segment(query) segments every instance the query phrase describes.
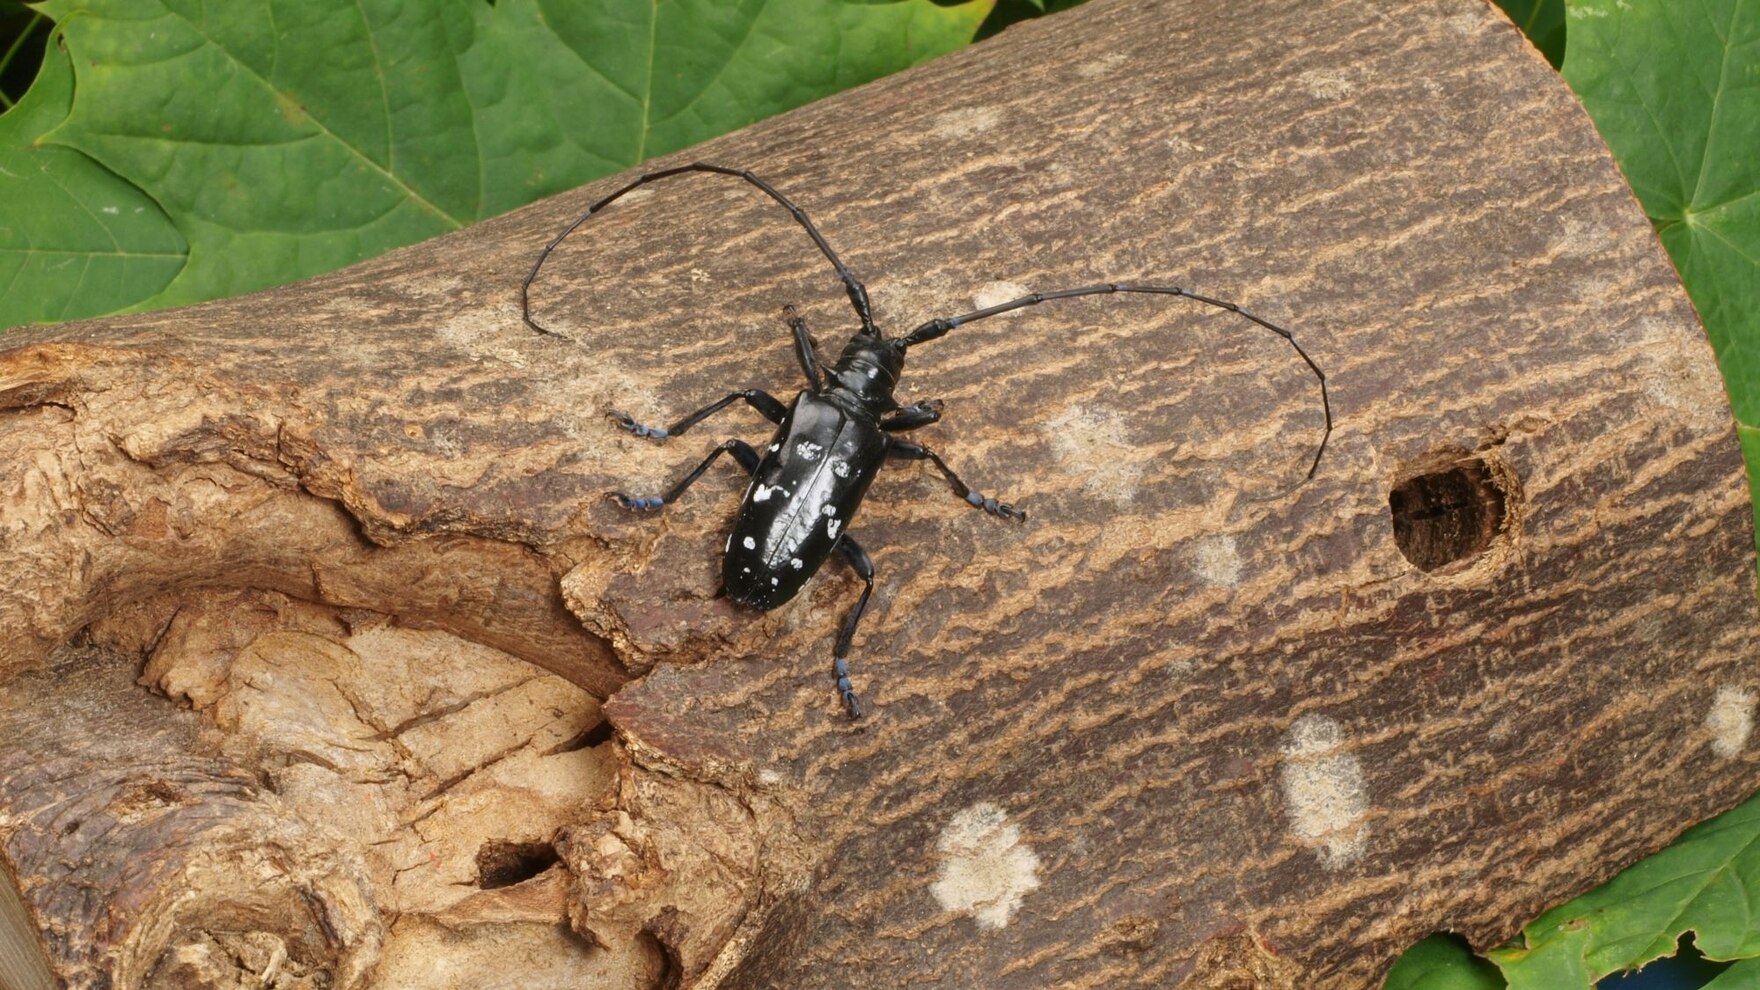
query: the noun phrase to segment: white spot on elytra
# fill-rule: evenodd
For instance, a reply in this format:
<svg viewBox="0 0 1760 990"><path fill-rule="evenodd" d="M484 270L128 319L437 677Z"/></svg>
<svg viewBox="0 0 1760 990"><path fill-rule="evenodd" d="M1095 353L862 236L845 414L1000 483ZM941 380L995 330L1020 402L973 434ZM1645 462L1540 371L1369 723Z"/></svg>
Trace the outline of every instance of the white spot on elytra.
<svg viewBox="0 0 1760 990"><path fill-rule="evenodd" d="M1004 928L1027 893L1038 887L1039 859L1032 849L1021 842L1019 831L996 804L981 802L956 813L936 841L942 858L939 877L930 890L942 909L972 915L981 927Z"/></svg>
<svg viewBox="0 0 1760 990"><path fill-rule="evenodd" d="M791 567L797 570L802 569L803 565L803 561L797 557L793 557L789 562Z"/></svg>
<svg viewBox="0 0 1760 990"><path fill-rule="evenodd" d="M1730 758L1739 754L1745 746L1753 730L1755 696L1752 692L1726 686L1720 688L1705 718L1705 727L1713 734L1712 749L1719 757Z"/></svg>
<svg viewBox="0 0 1760 990"><path fill-rule="evenodd" d="M1345 749L1343 732L1337 721L1314 713L1299 718L1289 730L1283 750L1281 784L1293 830L1300 840L1318 847L1323 865L1334 870L1360 858L1366 846L1369 828L1363 820L1368 806L1361 765L1357 758Z"/></svg>
<svg viewBox="0 0 1760 990"><path fill-rule="evenodd" d="M847 462L842 460L832 460L831 465L834 474L840 478L847 478L851 472Z"/></svg>
<svg viewBox="0 0 1760 990"><path fill-rule="evenodd" d="M773 586L778 586L780 580L776 577L771 577L770 582Z"/></svg>
<svg viewBox="0 0 1760 990"><path fill-rule="evenodd" d="M752 536L743 537L742 544L747 550L755 549L755 542Z"/></svg>
<svg viewBox="0 0 1760 990"><path fill-rule="evenodd" d="M827 532L830 537L835 539L841 525L841 521L833 518L827 522Z"/></svg>
<svg viewBox="0 0 1760 990"><path fill-rule="evenodd" d="M1238 584L1242 569L1242 562L1234 537L1224 534L1215 534L1199 539L1192 549L1194 571L1203 582L1212 586L1233 586Z"/></svg>
<svg viewBox="0 0 1760 990"><path fill-rule="evenodd" d="M779 486L767 486L760 484L754 488L752 496L753 502L762 502L767 501L771 494L778 490Z"/></svg>
<svg viewBox="0 0 1760 990"><path fill-rule="evenodd" d="M773 443L768 446L767 451L773 453L778 451L780 446L779 443Z"/></svg>
<svg viewBox="0 0 1760 990"><path fill-rule="evenodd" d="M836 515L837 511L836 506L831 504L826 504L822 510L823 514L828 517L832 517Z"/></svg>
<svg viewBox="0 0 1760 990"><path fill-rule="evenodd" d="M811 461L817 460L823 450L821 445L808 441L797 441L796 452L803 459Z"/></svg>

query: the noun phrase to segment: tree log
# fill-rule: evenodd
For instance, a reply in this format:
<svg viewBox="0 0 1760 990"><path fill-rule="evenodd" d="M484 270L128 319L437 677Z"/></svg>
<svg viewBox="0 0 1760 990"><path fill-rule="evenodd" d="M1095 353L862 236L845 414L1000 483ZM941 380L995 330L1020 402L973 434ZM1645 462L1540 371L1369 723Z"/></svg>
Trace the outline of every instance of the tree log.
<svg viewBox="0 0 1760 990"><path fill-rule="evenodd" d="M947 399L947 419L922 432L972 484L1031 511L1022 525L973 514L931 471L888 469L854 523L880 574L850 665L871 713L852 723L830 687L830 645L860 582L831 565L785 608L754 615L718 598L718 560L742 486L724 464L660 517L625 512L602 493L663 491L723 436L768 432L743 406L661 446L611 428L607 409L662 423L737 388L797 388L781 307L796 304L831 349L853 323L831 269L776 205L740 182L696 175L658 182L594 219L552 257L532 291L535 315L566 340L521 325L519 282L560 225L627 175L316 280L189 309L11 332L0 350L0 677L0 853L49 971L68 986L1362 987L1419 936L1452 929L1482 947L1742 797L1760 761L1750 743L1756 610L1749 503L1734 430L1707 342L1655 238L1584 114L1514 27L1484 3L1428 0L1390 17L1363 3L1098 2L697 148L688 157L749 167L795 198L870 288L882 326L896 330L1021 293L1112 280L1171 282L1240 303L1291 330L1327 373L1338 430L1313 480L1299 482L1323 428L1314 379L1281 339L1234 316L1163 298L1067 299L974 324L912 351L900 400Z"/></svg>

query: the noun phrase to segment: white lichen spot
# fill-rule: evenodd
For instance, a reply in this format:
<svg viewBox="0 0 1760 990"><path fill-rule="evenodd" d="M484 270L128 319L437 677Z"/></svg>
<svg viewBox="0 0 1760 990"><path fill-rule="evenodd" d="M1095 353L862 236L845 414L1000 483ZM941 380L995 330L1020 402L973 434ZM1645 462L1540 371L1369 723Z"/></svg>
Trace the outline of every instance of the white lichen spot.
<svg viewBox="0 0 1760 990"><path fill-rule="evenodd" d="M1002 928L1007 924L1027 893L1038 887L1039 859L1032 849L1021 842L1018 828L1009 822L1003 810L993 803L981 802L956 813L936 841L941 858L939 878L931 887L932 894L944 910L972 915L981 927Z"/></svg>
<svg viewBox="0 0 1760 990"><path fill-rule="evenodd" d="M746 549L751 550L755 549L755 543L754 538L750 536L745 536L742 541L742 544Z"/></svg>
<svg viewBox="0 0 1760 990"><path fill-rule="evenodd" d="M795 450L798 456L809 461L814 461L818 459L824 448L819 444L803 440L797 442Z"/></svg>
<svg viewBox="0 0 1760 990"><path fill-rule="evenodd" d="M993 107L959 109L937 115L930 124L930 131L934 136L955 139L966 138L994 129L1001 120L1001 112Z"/></svg>
<svg viewBox="0 0 1760 990"><path fill-rule="evenodd" d="M1094 79L1110 74L1115 68L1128 62L1128 57L1118 53L1109 53L1097 59L1078 64L1075 69L1077 75L1086 79Z"/></svg>
<svg viewBox="0 0 1760 990"><path fill-rule="evenodd" d="M1712 751L1722 758L1734 758L1743 750L1752 732L1756 699L1754 693L1733 687L1726 686L1719 689L1705 718L1705 727L1712 733Z"/></svg>
<svg viewBox="0 0 1760 990"><path fill-rule="evenodd" d="M1193 568L1197 576L1207 585L1228 587L1238 584L1242 570L1242 562L1235 539L1228 534L1214 534L1199 539L1192 548Z"/></svg>
<svg viewBox="0 0 1760 990"><path fill-rule="evenodd" d="M711 274L707 271L700 268L692 268L689 272L689 278L691 282L700 284L708 282L712 280Z"/></svg>
<svg viewBox="0 0 1760 990"><path fill-rule="evenodd" d="M1280 774L1282 789L1293 831L1299 839L1318 848L1322 864L1332 870L1359 859L1366 846L1369 830L1364 818L1369 807L1360 762L1346 749L1342 729L1336 721L1314 713L1298 718L1287 735Z"/></svg>
<svg viewBox="0 0 1760 990"><path fill-rule="evenodd" d="M1123 507L1135 503L1145 470L1140 449L1135 445L1127 418L1115 409L1077 406L1069 408L1045 424L1043 429L1057 457L1074 476L1080 477L1083 492Z"/></svg>
<svg viewBox="0 0 1760 990"><path fill-rule="evenodd" d="M1301 74L1297 79L1298 83L1312 95L1320 99L1336 101L1344 99L1354 91L1354 85L1344 72L1333 69L1312 69Z"/></svg>
<svg viewBox="0 0 1760 990"><path fill-rule="evenodd" d="M841 521L834 518L828 520L827 527L827 532L830 537L834 539L836 538L841 525Z"/></svg>
<svg viewBox="0 0 1760 990"><path fill-rule="evenodd" d="M1031 289L1018 283L1003 281L992 281L979 287L973 296L974 308L981 309L1011 301L1031 294Z"/></svg>

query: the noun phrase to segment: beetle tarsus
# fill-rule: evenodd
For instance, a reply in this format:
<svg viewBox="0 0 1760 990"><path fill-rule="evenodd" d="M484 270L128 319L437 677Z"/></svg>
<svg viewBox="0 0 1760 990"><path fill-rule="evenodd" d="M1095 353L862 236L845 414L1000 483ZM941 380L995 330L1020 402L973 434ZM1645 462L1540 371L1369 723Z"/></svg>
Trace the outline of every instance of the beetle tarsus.
<svg viewBox="0 0 1760 990"><path fill-rule="evenodd" d="M639 423L627 414L619 411L612 411L607 413L608 417L622 429L639 437L654 439L668 439L672 434L668 429L660 427L652 427Z"/></svg>

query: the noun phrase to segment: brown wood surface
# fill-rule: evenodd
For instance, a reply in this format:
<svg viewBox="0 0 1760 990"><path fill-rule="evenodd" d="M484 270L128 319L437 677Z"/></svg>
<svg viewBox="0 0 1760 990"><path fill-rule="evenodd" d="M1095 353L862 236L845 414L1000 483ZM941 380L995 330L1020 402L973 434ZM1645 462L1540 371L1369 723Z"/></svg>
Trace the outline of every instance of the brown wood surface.
<svg viewBox="0 0 1760 990"><path fill-rule="evenodd" d="M663 446L612 430L606 409L661 423L736 388L798 388L780 309L794 303L833 347L852 322L830 270L776 205L731 179L673 178L607 212L558 252L533 292L537 315L571 341L535 336L518 322L518 286L538 247L615 179L334 275L192 309L10 333L0 353L0 667L10 699L0 751L0 848L56 972L78 986L261 985L472 985L557 986L1357 987L1373 985L1401 948L1444 928L1486 945L1743 796L1759 761L1749 743L1756 623L1750 509L1733 427L1707 343L1657 241L1590 124L1555 75L1500 14L1480 2L1223 4L1101 1L679 155L750 167L799 200L871 290L882 325L897 330L1025 291L1111 280L1167 281L1238 302L1290 328L1328 372L1338 430L1316 478L1293 490L1321 429L1314 381L1281 341L1248 323L1187 304L1120 298L1062 302L969 326L912 352L901 400L946 399L947 419L921 432L975 486L1030 510L1024 526L974 514L917 464L887 470L852 527L877 560L879 584L851 663L871 716L850 724L829 685L830 642L859 582L830 566L788 607L754 616L717 599L717 558L742 486L725 464L660 518L624 513L600 493L660 491L724 436L767 433L743 406Z"/></svg>

